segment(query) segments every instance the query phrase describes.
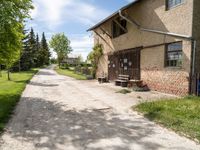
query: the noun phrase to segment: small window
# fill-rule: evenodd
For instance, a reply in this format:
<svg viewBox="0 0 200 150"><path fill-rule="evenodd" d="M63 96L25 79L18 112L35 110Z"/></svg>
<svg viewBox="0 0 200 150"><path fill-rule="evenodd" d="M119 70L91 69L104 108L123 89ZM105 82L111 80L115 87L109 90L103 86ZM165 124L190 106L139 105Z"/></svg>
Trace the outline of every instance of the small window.
<svg viewBox="0 0 200 150"><path fill-rule="evenodd" d="M166 51L165 66L168 67L181 67L182 65L182 42L178 42L176 43L167 44L166 47Z"/></svg>
<svg viewBox="0 0 200 150"><path fill-rule="evenodd" d="M167 10L168 10L181 4L185 2L185 0L166 0L166 3L167 7L166 5Z"/></svg>
<svg viewBox="0 0 200 150"><path fill-rule="evenodd" d="M122 20L119 16L118 18L112 21L112 32L113 38L117 37L123 34L127 33L127 21L123 19Z"/></svg>

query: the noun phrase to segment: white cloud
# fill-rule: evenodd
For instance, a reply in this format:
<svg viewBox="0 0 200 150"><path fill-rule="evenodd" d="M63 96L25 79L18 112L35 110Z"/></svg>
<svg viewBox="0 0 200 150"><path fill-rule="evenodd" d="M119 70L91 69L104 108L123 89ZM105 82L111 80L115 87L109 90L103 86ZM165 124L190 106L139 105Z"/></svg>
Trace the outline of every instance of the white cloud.
<svg viewBox="0 0 200 150"><path fill-rule="evenodd" d="M28 28L33 27L34 27L35 31L39 33L41 36L41 32L45 31L45 34L48 41L52 35L56 32L60 31L64 24L67 28L69 24L69 26L73 26L73 24L80 24L80 26L84 25L89 26L93 25L104 18L111 14L112 13L104 9L102 9L97 6L91 4L90 1L76 0L33 0L33 1L35 8L32 12L31 10L31 15L33 19L33 21L28 22L27 26ZM71 42L71 45L73 49L73 54L77 55L81 54L85 60L88 54L91 50L93 45L93 39L88 33L82 34L77 34L71 35L73 34L66 33L66 31L64 31L69 38ZM54 52L52 56L56 56Z"/></svg>
<svg viewBox="0 0 200 150"><path fill-rule="evenodd" d="M89 35L84 35L77 34L69 36L72 38L70 38L71 42L71 45L73 49L73 52L72 53L76 55L80 55L81 54L85 60L87 57L87 56L91 50L91 48L93 45L93 38L88 34Z"/></svg>
<svg viewBox="0 0 200 150"><path fill-rule="evenodd" d="M43 22L49 29L53 29L57 27L63 23L66 22L70 23L71 22L77 22L77 21L84 24L90 25L94 24L98 20L103 18L109 14L110 13L105 10L99 9L95 6L80 0L34 0L34 4L35 8L32 12L31 14L33 19L38 20L36 21Z"/></svg>

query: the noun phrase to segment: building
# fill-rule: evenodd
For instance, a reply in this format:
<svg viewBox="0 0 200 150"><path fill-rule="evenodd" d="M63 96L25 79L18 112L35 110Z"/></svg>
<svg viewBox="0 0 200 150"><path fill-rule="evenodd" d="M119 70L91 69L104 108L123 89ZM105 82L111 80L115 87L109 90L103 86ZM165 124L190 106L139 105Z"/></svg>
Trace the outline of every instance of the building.
<svg viewBox="0 0 200 150"><path fill-rule="evenodd" d="M70 65L75 66L81 63L80 62L80 61L78 57L69 57L65 58L62 62L62 64L66 64Z"/></svg>
<svg viewBox="0 0 200 150"><path fill-rule="evenodd" d="M103 73L107 73L110 80L115 80L119 74L126 74L130 75L132 79L140 79L149 86L150 89L162 92L180 95L195 94L197 93L197 77L200 72L200 0L137 0L122 8L113 14L89 29L88 31L94 31L94 43L102 44L104 53L100 60L98 65L97 76Z"/></svg>

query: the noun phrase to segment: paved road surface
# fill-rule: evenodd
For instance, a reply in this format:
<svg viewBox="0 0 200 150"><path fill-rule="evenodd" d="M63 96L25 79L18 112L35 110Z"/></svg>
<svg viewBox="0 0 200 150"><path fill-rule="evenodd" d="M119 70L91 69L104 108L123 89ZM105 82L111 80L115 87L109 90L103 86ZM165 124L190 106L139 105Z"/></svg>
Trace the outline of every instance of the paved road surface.
<svg viewBox="0 0 200 150"><path fill-rule="evenodd" d="M42 69L32 80L25 90L21 100L12 119L7 126L7 130L2 136L0 149L3 150L200 150L200 146L191 141L157 125L145 119L134 112L130 111L130 106L137 103L138 99L130 95L124 95L115 93L115 90L106 85L99 85L93 81L79 81L66 77L58 75L51 69Z"/></svg>

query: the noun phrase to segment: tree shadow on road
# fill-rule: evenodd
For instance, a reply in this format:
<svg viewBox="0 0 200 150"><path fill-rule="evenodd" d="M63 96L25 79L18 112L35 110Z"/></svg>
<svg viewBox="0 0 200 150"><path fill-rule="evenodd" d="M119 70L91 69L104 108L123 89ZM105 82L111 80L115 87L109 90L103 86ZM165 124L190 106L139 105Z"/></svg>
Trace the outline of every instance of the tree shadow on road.
<svg viewBox="0 0 200 150"><path fill-rule="evenodd" d="M140 119L140 118L132 120L121 115L115 114L107 110L81 110L79 111L68 108L66 105L55 103L41 99L25 97L21 101L17 109L16 110L15 117L10 121L8 129L9 131L15 139L19 139L23 138L25 142L34 143L36 149L44 148L53 149L55 150L60 148L57 147L63 147L61 149L76 149L80 150L84 149L103 150L112 149L119 150L123 150L136 149L138 148L131 147L131 143L134 143L143 149L156 150L162 148L162 146L155 142L156 143L149 142L144 140L145 137L152 136L154 132L151 127L154 126L150 123L144 122L144 119Z"/></svg>
<svg viewBox="0 0 200 150"><path fill-rule="evenodd" d="M53 73L49 72L50 71L40 70L37 75L41 75L50 76L55 76L57 74Z"/></svg>
<svg viewBox="0 0 200 150"><path fill-rule="evenodd" d="M49 87L55 87L60 85L58 84L47 84L36 82L31 81L29 84L30 85L36 86Z"/></svg>

